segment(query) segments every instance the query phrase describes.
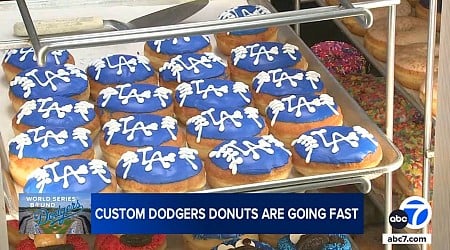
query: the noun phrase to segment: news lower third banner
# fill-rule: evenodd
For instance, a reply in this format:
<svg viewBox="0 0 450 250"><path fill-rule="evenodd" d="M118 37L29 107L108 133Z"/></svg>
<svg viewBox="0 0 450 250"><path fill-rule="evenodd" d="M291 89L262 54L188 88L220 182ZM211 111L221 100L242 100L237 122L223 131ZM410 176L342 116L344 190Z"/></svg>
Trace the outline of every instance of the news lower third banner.
<svg viewBox="0 0 450 250"><path fill-rule="evenodd" d="M191 193L183 194L105 194L91 194L91 234L154 234L158 233L175 234L261 233L286 234L292 233L315 234L339 233L344 234L363 234L363 204L363 194L358 193L344 194L266 194L262 193L254 194L195 194Z"/></svg>

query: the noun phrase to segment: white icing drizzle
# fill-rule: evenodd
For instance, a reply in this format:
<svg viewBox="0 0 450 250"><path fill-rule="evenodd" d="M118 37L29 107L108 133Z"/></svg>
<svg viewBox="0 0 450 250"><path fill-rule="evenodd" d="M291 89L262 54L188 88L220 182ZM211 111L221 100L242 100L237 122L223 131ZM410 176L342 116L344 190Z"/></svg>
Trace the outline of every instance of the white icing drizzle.
<svg viewBox="0 0 450 250"><path fill-rule="evenodd" d="M108 56L92 61L89 65L95 68L96 75L94 77L95 80L98 81L100 77L101 71L103 68L116 69L116 75L122 75L124 66L131 72L134 73L138 64L143 65L149 72L151 69L148 59L140 55L133 57L128 60L122 55L118 56L118 64L111 64L110 58L115 55L108 55Z"/></svg>
<svg viewBox="0 0 450 250"><path fill-rule="evenodd" d="M139 160L138 155L134 152L130 151L126 151L121 157L119 161L121 161L123 162L122 167L126 169L125 170L123 174L123 179L127 179L128 173L132 165L133 164L139 162ZM150 150L153 148L149 147L151 148Z"/></svg>
<svg viewBox="0 0 450 250"><path fill-rule="evenodd" d="M89 114L89 110L94 110L94 106L92 103L85 101L81 101L74 104L74 112L80 114L80 115L85 121L89 121L89 119L87 115Z"/></svg>
<svg viewBox="0 0 450 250"><path fill-rule="evenodd" d="M71 112L73 107L71 104L68 104L60 107L58 103L57 102L53 102L53 97L49 97L44 99L40 99L37 101L41 103L39 107L38 112L41 113L43 118L49 118L52 111L56 111L58 118L63 118L67 115L66 114ZM48 102L52 102L48 107L45 107Z"/></svg>
<svg viewBox="0 0 450 250"><path fill-rule="evenodd" d="M99 105L104 108L110 100L112 96L117 96L118 100L120 100L121 104L124 105L128 104L130 99L136 99L137 102L141 104L145 102L146 99L152 98L152 93L150 90L146 90L139 94L137 89L132 87L132 84L127 83L127 84L118 85L114 88L110 87L104 89L98 94L104 98L103 102ZM169 89L163 87L159 87L154 90L153 97L157 97L160 101L163 108L167 106L166 100L170 99L172 91ZM131 88L128 94L123 93L125 88Z"/></svg>
<svg viewBox="0 0 450 250"><path fill-rule="evenodd" d="M171 136L172 141L173 140L177 140L177 137L175 133L174 132L177 128L176 129L177 124L177 120L174 118L169 116L165 116L164 118L163 116L161 123L161 127L162 129L166 129Z"/></svg>
<svg viewBox="0 0 450 250"><path fill-rule="evenodd" d="M168 40L172 40L172 44L175 45L177 45L180 39L188 43L191 41L191 37L176 37L178 38L169 39L162 39L154 40L153 43L156 47L156 51L157 53L161 53L161 49L162 43ZM204 35L200 36L208 43L210 43L210 40L208 36L206 35Z"/></svg>
<svg viewBox="0 0 450 250"><path fill-rule="evenodd" d="M266 83L274 83L275 87L279 88L283 87L282 82L287 80L292 87L297 87L298 85L297 81L303 80L305 76L307 80L311 83L311 87L314 89L318 89L317 83L319 82L320 78L320 74L314 71L307 71L304 75L301 71L291 76L287 73L282 71L284 70L280 68L278 69L260 72L255 78L257 81L257 87L255 91L258 93L261 91L262 86ZM275 76L279 73L282 73L277 77Z"/></svg>
<svg viewBox="0 0 450 250"><path fill-rule="evenodd" d="M282 50L284 54L288 54L291 59L293 60L297 60L297 56L296 58L295 53L300 49L297 46L287 43L285 45L284 43Z"/></svg>
<svg viewBox="0 0 450 250"><path fill-rule="evenodd" d="M233 93L238 93L242 98L245 102L250 103L251 101L250 99L245 96L246 95L244 94L249 92L249 86L246 84L242 82L235 82L233 85Z"/></svg>
<svg viewBox="0 0 450 250"><path fill-rule="evenodd" d="M164 87L158 87L154 92L154 97L160 98L159 99L161 103L162 107L167 107L167 103L166 100L168 100L171 98L172 90L168 89Z"/></svg>
<svg viewBox="0 0 450 250"><path fill-rule="evenodd" d="M264 126L264 124L259 121L258 122L258 118L260 118L259 112L257 108L251 107L246 107L245 109L244 107L244 112L247 116L247 118L251 119L256 123L259 128L263 128Z"/></svg>
<svg viewBox="0 0 450 250"><path fill-rule="evenodd" d="M79 68L74 65L70 64L65 64L64 67L68 70L70 75L74 75L76 77L81 78L85 80L87 80L87 76L85 72L84 72Z"/></svg>
<svg viewBox="0 0 450 250"><path fill-rule="evenodd" d="M87 129L82 127L77 127L79 128L75 128L72 132L72 136L74 140L79 140L82 145L86 148L89 147L89 142L88 144L89 136L91 133L91 131Z"/></svg>
<svg viewBox="0 0 450 250"><path fill-rule="evenodd" d="M229 245L224 243L220 244L217 248L217 250L228 250L237 248L246 245L243 242L245 239L241 239L240 239L233 245ZM250 241L247 245L249 245L255 247L255 243L254 242L250 240ZM247 240L247 241L250 239L246 239Z"/></svg>
<svg viewBox="0 0 450 250"><path fill-rule="evenodd" d="M133 116L129 116L125 117L119 119L119 122L114 119L112 119L106 123L103 128L104 130L107 128L109 129L107 133L108 138L106 140L106 144L109 145L111 140L113 136L116 132L120 132L124 135L127 135L126 140L130 141L134 140L136 131L143 131L144 135L149 137L153 135L153 131L158 130L158 123L151 123L147 125L141 121L136 122L131 128L128 124L129 122L134 120L136 118Z"/></svg>
<svg viewBox="0 0 450 250"><path fill-rule="evenodd" d="M16 148L18 151L18 155L16 156L20 159L24 158L23 157L23 151L25 147L26 146L31 145L33 142L29 136L28 134L22 133L21 133L9 141L9 144L16 143Z"/></svg>
<svg viewBox="0 0 450 250"><path fill-rule="evenodd" d="M37 179L41 180L36 186L42 193L45 184L49 184L53 182L57 183L58 182L63 181L62 187L66 190L69 186L68 177L73 176L79 184L83 184L86 182L86 178L81 175L86 175L90 173L86 165L81 165L75 170L72 166L68 165L64 166L63 175L60 177L56 171L56 167L60 165L60 162L56 162L45 166L43 168L47 173L47 169L51 170L53 177L53 181L49 175L44 175Z"/></svg>
<svg viewBox="0 0 450 250"><path fill-rule="evenodd" d="M360 126L353 126L353 130L363 138L366 138L370 140L373 144L377 146L378 144L379 143L375 140L374 135L369 132L364 128Z"/></svg>
<svg viewBox="0 0 450 250"><path fill-rule="evenodd" d="M20 124L23 117L27 116L32 114L33 112L37 107L36 100L31 100L26 102L21 106L17 115L16 124Z"/></svg>
<svg viewBox="0 0 450 250"><path fill-rule="evenodd" d="M267 14L271 13L266 7L259 5L255 5L255 10L252 12L239 6L229 9L220 14L219 19L221 20L226 19L230 19L239 17L243 16L244 17L249 16L253 16ZM241 10L241 13L238 12L238 10Z"/></svg>
<svg viewBox="0 0 450 250"><path fill-rule="evenodd" d="M21 56L19 57L19 61L21 62L25 61L29 53L30 54L31 53L33 55L32 60L36 62L37 61L36 57L34 53L34 49L31 47L32 48L28 48L12 49L8 50L5 56L4 61L4 62L8 62L12 55L19 53ZM51 55L54 57L56 64L60 64L60 62L58 56L61 56L63 52L62 50L54 50L56 51L51 51L50 54Z"/></svg>
<svg viewBox="0 0 450 250"><path fill-rule="evenodd" d="M120 123L115 119L110 119L109 121L105 123L102 129L105 130L108 128L108 131L106 132L107 138L105 141L106 145L110 145L111 140L114 134L121 131L121 123Z"/></svg>
<svg viewBox="0 0 450 250"><path fill-rule="evenodd" d="M268 61L272 61L276 58L274 56L278 55L279 53L278 47L275 46L270 48L267 48L258 43L254 43L256 44L252 44L244 46L240 46L232 50L234 54L233 65L237 65L240 60L244 59L248 56L249 58L253 58L253 65L259 65L260 59L263 55ZM282 48L282 53L287 54L292 60L296 60L295 53L298 49L298 47L294 45L286 43Z"/></svg>
<svg viewBox="0 0 450 250"><path fill-rule="evenodd" d="M284 103L287 103L287 112L291 113L295 112L295 117L301 117L302 113L301 108L306 106L307 112L311 113L315 113L318 107L322 106L326 106L336 115L340 114L339 113L336 108L334 108L335 103L333 98L327 94L322 94L309 102L306 97L301 96L297 98L295 95L292 95L288 97L282 98L281 100L275 99L269 103L268 108L272 110L273 116L271 120L271 127L276 123L276 120L280 112L286 110ZM292 102L297 99L297 103Z"/></svg>
<svg viewBox="0 0 450 250"><path fill-rule="evenodd" d="M142 152L143 156L141 162L144 167L145 165L145 171L150 172L153 168L153 167L154 162L160 162L163 168L166 169L170 168L171 164L175 162L176 158L176 154L172 152L164 156L162 152L157 150L153 150L153 148L144 148L142 149L138 149L137 152ZM149 157L148 153L151 152L150 156Z"/></svg>
<svg viewBox="0 0 450 250"><path fill-rule="evenodd" d="M193 91L192 84L185 82L183 82L176 87L176 91L180 92L179 93L180 99L181 99L179 105L181 107L183 107L185 101L187 96L192 95L193 93ZM200 79L199 81L201 81Z"/></svg>
<svg viewBox="0 0 450 250"><path fill-rule="evenodd" d="M106 177L108 167L106 162L98 159L92 159L88 164L90 172L91 170L92 175L97 175L101 178L104 183L111 183L111 179Z"/></svg>
<svg viewBox="0 0 450 250"><path fill-rule="evenodd" d="M197 150L185 147L180 147L179 150L178 154L180 159L184 159L185 160L190 164L193 170L198 170L198 166L195 164L194 160L196 159L196 155L198 155L198 151Z"/></svg>
<svg viewBox="0 0 450 250"><path fill-rule="evenodd" d="M273 135L269 134L270 135L266 135L262 136L263 139L277 147L281 149L290 155L292 155L291 151L287 149L284 145L284 143L274 137Z"/></svg>
<svg viewBox="0 0 450 250"><path fill-rule="evenodd" d="M44 125L33 129L30 129L26 132L28 133L30 132L34 134L33 138L33 142L36 143L40 143L38 142L43 141L41 145L42 149L48 147L49 143L48 141L49 139L53 139L57 144L63 144L68 137L68 134L66 130L61 130L60 132L56 133L54 131L50 130L46 130L44 135L39 135L41 131L45 129Z"/></svg>
<svg viewBox="0 0 450 250"><path fill-rule="evenodd" d="M209 69L213 68L213 63L218 62L226 67L226 63L219 57L213 53L206 52L201 55L200 60L192 57L187 58L187 64L181 60L184 55L178 55L172 58L169 62L165 62L163 66L161 67L159 71L170 70L173 76L176 76L177 82L182 83L181 76L181 72L185 70L192 71L196 74L201 73L199 67L200 65Z"/></svg>
<svg viewBox="0 0 450 250"><path fill-rule="evenodd" d="M323 144L324 148L331 148L331 153L337 153L339 150L339 143L344 142L348 143L351 147L355 148L359 146L359 138L356 133L352 131L346 137L338 132L333 132L331 136L332 140L328 142L324 135L328 131L323 128L318 130L310 132L310 136L303 134L292 142L292 146L298 143L305 146L305 151L308 153L305 159L306 163L310 162L311 155L314 149L319 147L317 140L312 136L318 135Z"/></svg>

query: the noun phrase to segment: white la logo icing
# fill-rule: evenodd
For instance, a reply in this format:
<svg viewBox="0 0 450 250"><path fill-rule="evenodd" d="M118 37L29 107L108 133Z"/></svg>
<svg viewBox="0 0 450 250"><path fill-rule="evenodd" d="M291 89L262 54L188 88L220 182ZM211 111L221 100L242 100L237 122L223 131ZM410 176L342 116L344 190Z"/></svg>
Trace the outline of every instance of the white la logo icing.
<svg viewBox="0 0 450 250"><path fill-rule="evenodd" d="M124 66L131 72L134 73L138 64L143 65L147 71L151 71L151 68L149 64L149 60L145 57L137 55L133 57L128 60L122 54L118 58L118 64L112 64L110 60L113 55L107 55L109 56L94 61L89 64L89 66L94 66L96 74L94 77L97 82L99 80L102 69L106 68L111 69L117 69L116 72L117 75L122 75Z"/></svg>
<svg viewBox="0 0 450 250"><path fill-rule="evenodd" d="M213 62L217 62L221 64L226 68L226 63L222 59L216 55L212 53L206 52L208 53L203 53L199 59L191 57L187 57L187 63L182 60L183 55L179 55L173 58L169 62L165 62L163 66L160 68L160 72L166 70L170 70L173 76L176 76L177 82L181 83L182 81L181 76L181 72L186 71L191 71L197 74L201 73L199 66L202 66L208 69L213 69Z"/></svg>
<svg viewBox="0 0 450 250"><path fill-rule="evenodd" d="M237 141L233 140L221 146L218 150L214 150L210 152L209 157L212 158L225 158L229 164L229 168L232 172L233 176L237 174L238 168L243 162L243 158L239 155L246 156L251 155L254 161L260 160L260 155L257 150L262 151L268 154L273 155L275 151L272 147L274 146L282 149L290 155L291 155L290 151L285 148L282 142L275 139L272 135L267 135L269 136L264 136L255 144L248 140L242 141L242 147L237 146Z"/></svg>
<svg viewBox="0 0 450 250"><path fill-rule="evenodd" d="M153 96L159 99L162 107L167 107L167 103L166 101L170 99L172 92L171 90L163 87L159 87L154 90L153 95L150 90L146 90L141 93L138 93L138 89L132 87L132 84L124 84L114 87L116 88L109 87L104 89L98 94L103 97L103 101L100 105L101 107L105 107L113 96L117 96L118 100L120 100L122 105L127 105L131 99L135 99L137 103L143 104L146 99L151 99ZM124 90L130 88L129 94L124 94Z"/></svg>
<svg viewBox="0 0 450 250"><path fill-rule="evenodd" d="M287 104L287 113L295 113L295 117L302 117L302 108L305 107L308 113L314 113L317 111L317 107L323 106L327 106L335 115L339 115L339 113L335 107L335 103L333 98L327 94L322 94L310 101L307 100L307 98L302 96L297 98L294 94L288 97L282 98L281 100L275 99L269 103L268 107L272 112L273 116L271 120L271 126L275 125L279 113L286 110L285 103ZM297 100L296 102L293 100Z"/></svg>
<svg viewBox="0 0 450 250"><path fill-rule="evenodd" d="M220 14L219 19L221 20L226 19L230 19L240 17L253 16L267 14L271 13L268 9L263 6L259 5L255 5L255 7L254 11L250 11L249 9L243 8L239 6L230 9ZM238 11L241 10L240 12Z"/></svg>
<svg viewBox="0 0 450 250"><path fill-rule="evenodd" d="M123 179L127 179L129 171L133 164L140 162L146 172L152 171L154 162L159 162L164 169L169 169L174 162L175 164L177 154L172 152L165 155L160 151L156 150L152 147L147 147L136 150L136 152L129 151L122 155L121 160L125 169L123 176ZM180 147L178 153L179 158L187 161L191 166L194 170L198 170L198 166L193 162L198 154L197 150L184 147ZM139 158L138 153L142 153L142 158L140 161Z"/></svg>
<svg viewBox="0 0 450 250"><path fill-rule="evenodd" d="M99 160L94 159L88 163L88 166L84 165L85 164L79 166L75 169L72 165L65 165L63 168L63 175L58 175L56 168L61 166L61 162L56 162L46 165L41 168L35 170L28 178L29 179L35 178L37 182L35 187L42 193L46 185L62 181L63 183L62 187L66 189L70 187L69 178L72 175L78 184L82 184L86 183L86 175L90 174L99 176L103 182L109 184L112 180L106 177L107 169L106 162ZM53 178L49 177L53 175Z"/></svg>
<svg viewBox="0 0 450 250"><path fill-rule="evenodd" d="M34 49L32 48L21 48L19 49L12 49L7 52L4 59L5 62L8 62L12 55L19 53L20 57L19 56L19 61L21 62L25 61L28 56L28 55L32 55L32 59L35 63L37 60L37 59L34 53ZM63 52L62 50L56 50L50 52L50 55L54 57L56 64L61 64L60 59L59 61L59 56L62 56Z"/></svg>
<svg viewBox="0 0 450 250"><path fill-rule="evenodd" d="M237 65L240 60L248 57L253 59L253 65L259 65L260 59L263 55L268 61L274 61L276 56L280 53L277 46L272 46L274 47L268 48L258 43L253 44L244 46L240 46L232 50L234 54L233 65ZM298 50L297 46L290 44L284 44L282 48L282 53L288 55L293 60L297 60L295 54Z"/></svg>
<svg viewBox="0 0 450 250"><path fill-rule="evenodd" d="M153 43L156 47L156 52L159 53L161 52L161 47L163 43L163 42L172 40L172 45L177 45L180 40L184 41L184 42L188 43L191 41L191 37L176 37L178 38L168 39L162 39L154 40ZM202 35L201 37L208 43L210 43L210 40L208 36L206 35Z"/></svg>
<svg viewBox="0 0 450 250"><path fill-rule="evenodd" d="M257 81L257 87L255 91L260 94L261 89L265 83L272 83L278 88L284 87L282 83L287 81L291 87L298 87L298 81L302 81L304 78L308 80L311 85L311 88L317 90L318 88L317 84L320 80L320 74L314 71L307 71L304 75L301 71L293 75L289 75L286 71L285 73L282 68L278 69L260 72L255 78ZM278 73L280 75L277 77Z"/></svg>
<svg viewBox="0 0 450 250"><path fill-rule="evenodd" d="M293 146L298 143L304 146L307 153L305 160L308 164L314 149L319 147L320 145L317 139L313 138L316 134L322 143L323 147L327 148L331 148L331 153L336 153L340 151L339 144L342 142L349 145L354 148L358 147L360 138L359 135L363 138L368 138L374 145L378 145L373 136L368 131L363 128L359 126L354 126L352 131L345 136L338 132L332 132L331 136L332 140L328 142L324 135L329 131L323 128L312 132L308 135L302 134L299 138L294 140L291 145Z"/></svg>

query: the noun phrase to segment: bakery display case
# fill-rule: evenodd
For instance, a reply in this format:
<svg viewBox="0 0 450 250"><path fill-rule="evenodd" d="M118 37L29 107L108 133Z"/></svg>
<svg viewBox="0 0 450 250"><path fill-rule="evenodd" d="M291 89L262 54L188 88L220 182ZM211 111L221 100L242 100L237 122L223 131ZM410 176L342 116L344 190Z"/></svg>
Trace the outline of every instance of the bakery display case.
<svg viewBox="0 0 450 250"><path fill-rule="evenodd" d="M309 176L300 176L293 172L290 177L284 180L257 183L221 188L205 188L199 192L299 192L351 184L356 184L364 194L372 190L370 181L386 174L385 211L392 211L392 173L402 165L403 159L402 154L392 142L394 75L394 47L393 43L395 35L395 7L400 1L390 0L369 1L353 4L344 0L340 6L325 6L317 8L276 13L268 1L260 0L236 1L230 2L214 0L203 10L195 14L184 23L158 27L91 33L87 34L40 37L31 35L29 40L11 36L11 30L3 29L0 49L19 48L33 46L37 53L38 64L44 64L47 52L59 49L70 49L78 60L77 65L84 69L93 59L115 52L134 54L142 50L143 41L200 34L209 35L219 32L226 32L238 29L247 29L274 26L279 26L278 38L280 42L296 45L310 64L308 68L318 72L323 80L329 93L342 107L345 125L361 125L371 132L382 146L383 158L380 164L372 168ZM365 28L369 28L373 22L370 8L389 7L389 29L387 51L387 60L385 64L374 62L375 67L386 75L387 104L386 109L386 131L381 131L371 120L340 84L328 71L305 44L288 25L292 24L344 18L355 16ZM112 19L117 19L124 22L138 16L179 3L181 1L135 1L131 4L120 1L99 1L86 10L81 2L73 3L63 3L59 1L30 1L25 6L25 1L17 1L19 8L13 3L4 3L5 19L0 21L12 27L11 22L24 20L28 33L33 34L33 20L43 16L57 18L67 14L67 7L71 9L70 16L78 14L77 8L83 9L84 15L96 15L100 12ZM17 194L20 190L12 181L8 173L7 153L5 145L13 137L9 127L5 126L0 129L2 140L2 151L3 185L8 212L13 216L18 207ZM265 17L255 16L240 20L217 21L216 17L224 10L242 4L261 4L274 12ZM1 100L3 104L0 113L7 121L15 114L8 103L7 87L4 83ZM97 157L101 157L101 153L97 146ZM391 231L390 227L386 225L386 232ZM0 222L5 225L3 217ZM386 217L385 223L389 225ZM22 16L18 16L19 10Z"/></svg>

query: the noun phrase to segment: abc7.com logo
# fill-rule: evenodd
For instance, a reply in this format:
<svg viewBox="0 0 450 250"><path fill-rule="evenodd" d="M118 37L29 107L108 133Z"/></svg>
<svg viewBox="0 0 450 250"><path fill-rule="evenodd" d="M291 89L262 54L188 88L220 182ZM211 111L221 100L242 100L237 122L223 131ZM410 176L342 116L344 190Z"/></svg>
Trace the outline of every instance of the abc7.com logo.
<svg viewBox="0 0 450 250"><path fill-rule="evenodd" d="M432 213L430 204L426 200L421 197L416 196L412 196L405 199L401 204L398 210L393 210L389 216L389 221L391 226L396 229L402 229L406 227L413 229L420 229L425 227L429 222L431 218Z"/></svg>

